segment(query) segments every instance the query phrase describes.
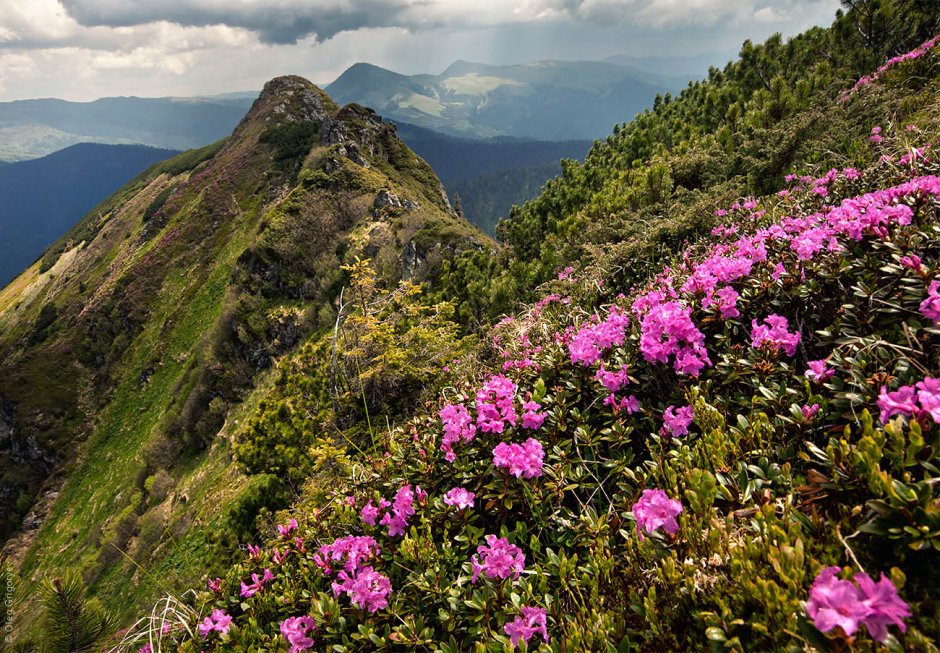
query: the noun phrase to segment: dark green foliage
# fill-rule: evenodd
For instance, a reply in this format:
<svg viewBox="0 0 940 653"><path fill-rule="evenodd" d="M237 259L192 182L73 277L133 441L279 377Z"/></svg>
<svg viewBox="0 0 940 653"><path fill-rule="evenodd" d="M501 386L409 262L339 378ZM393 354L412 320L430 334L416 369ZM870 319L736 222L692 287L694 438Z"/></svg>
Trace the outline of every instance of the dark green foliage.
<svg viewBox="0 0 940 653"><path fill-rule="evenodd" d="M288 506L293 495L290 487L283 478L272 474L261 474L253 478L249 486L223 514L221 533L227 538L229 543L250 542L256 538L259 531L265 526L273 513Z"/></svg>
<svg viewBox="0 0 940 653"><path fill-rule="evenodd" d="M30 344L37 344L46 339L49 329L55 321L58 315L56 307L53 303L49 303L42 306L34 323L30 339Z"/></svg>
<svg viewBox="0 0 940 653"><path fill-rule="evenodd" d="M160 192L143 213L142 220L146 222L150 221L154 216L163 206L176 189L174 186L168 186L167 188Z"/></svg>
<svg viewBox="0 0 940 653"><path fill-rule="evenodd" d="M295 160L306 155L318 137L320 128L319 124L308 122L289 122L270 128L261 135L260 142L271 145L274 151L274 160L281 166L290 166L296 163Z"/></svg>
<svg viewBox="0 0 940 653"><path fill-rule="evenodd" d="M93 598L87 598L81 578L76 574L67 574L47 581L43 585L44 626L42 645L42 650L51 653L89 653L98 649L102 644L105 638L111 635L115 627L113 619L101 606L100 602Z"/></svg>

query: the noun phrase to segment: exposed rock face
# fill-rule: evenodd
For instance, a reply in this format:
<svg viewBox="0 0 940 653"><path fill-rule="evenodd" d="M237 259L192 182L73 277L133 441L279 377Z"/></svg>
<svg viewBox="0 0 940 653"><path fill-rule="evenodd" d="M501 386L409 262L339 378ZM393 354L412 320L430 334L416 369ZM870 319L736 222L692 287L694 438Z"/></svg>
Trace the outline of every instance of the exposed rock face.
<svg viewBox="0 0 940 653"><path fill-rule="evenodd" d="M264 118L267 122L275 118L286 122L321 122L326 120L335 106L323 92L308 81L298 76L281 76L273 79L265 84L262 91L242 122L250 122L259 113L269 114Z"/></svg>
<svg viewBox="0 0 940 653"><path fill-rule="evenodd" d="M407 280L413 277L418 270L424 263L424 259L413 239L407 243L402 255L402 279Z"/></svg>

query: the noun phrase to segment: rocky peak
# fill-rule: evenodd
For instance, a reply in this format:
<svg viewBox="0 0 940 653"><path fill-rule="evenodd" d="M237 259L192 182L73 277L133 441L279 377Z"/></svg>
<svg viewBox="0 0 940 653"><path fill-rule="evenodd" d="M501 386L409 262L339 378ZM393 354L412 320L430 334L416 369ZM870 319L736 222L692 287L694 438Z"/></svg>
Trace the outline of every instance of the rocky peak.
<svg viewBox="0 0 940 653"><path fill-rule="evenodd" d="M250 125L259 123L267 127L277 123L322 122L337 112L338 107L328 95L311 82L299 76L289 75L274 78L265 84L260 94L233 134L235 138Z"/></svg>

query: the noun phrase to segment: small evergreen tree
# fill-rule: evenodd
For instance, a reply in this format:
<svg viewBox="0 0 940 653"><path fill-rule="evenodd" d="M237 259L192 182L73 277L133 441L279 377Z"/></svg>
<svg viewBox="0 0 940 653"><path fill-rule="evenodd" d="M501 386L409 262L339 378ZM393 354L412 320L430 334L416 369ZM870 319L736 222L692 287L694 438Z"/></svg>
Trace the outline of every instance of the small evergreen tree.
<svg viewBox="0 0 940 653"><path fill-rule="evenodd" d="M63 576L45 580L42 587L42 599L45 616L45 639L43 650L52 653L77 653L93 651L100 647L101 642L115 629L114 617L106 612L96 598L86 598L83 583L80 577L74 573L68 573Z"/></svg>

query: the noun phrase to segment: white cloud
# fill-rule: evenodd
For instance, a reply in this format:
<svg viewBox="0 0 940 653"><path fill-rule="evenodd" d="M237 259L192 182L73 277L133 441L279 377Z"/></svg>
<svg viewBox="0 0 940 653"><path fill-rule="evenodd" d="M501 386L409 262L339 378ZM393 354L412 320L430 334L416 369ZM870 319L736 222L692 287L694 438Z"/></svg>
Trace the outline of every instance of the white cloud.
<svg viewBox="0 0 940 653"><path fill-rule="evenodd" d="M746 37L758 41L778 30L790 35L811 24L827 24L838 5L838 0L0 0L0 99L47 96L86 100L108 95L192 95L258 88L273 75L299 73L317 82L330 81L355 61L367 61L406 73L438 72L457 58L493 63L518 63L547 58L592 59L619 53L638 55L694 54L735 49Z"/></svg>

